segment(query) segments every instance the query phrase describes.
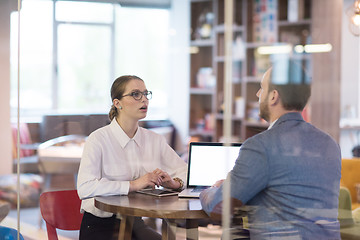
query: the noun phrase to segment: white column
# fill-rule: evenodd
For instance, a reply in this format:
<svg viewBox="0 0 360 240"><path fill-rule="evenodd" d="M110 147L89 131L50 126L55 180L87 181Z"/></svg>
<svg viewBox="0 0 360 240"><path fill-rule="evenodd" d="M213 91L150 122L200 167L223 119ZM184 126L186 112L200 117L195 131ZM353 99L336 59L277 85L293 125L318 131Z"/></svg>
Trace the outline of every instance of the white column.
<svg viewBox="0 0 360 240"><path fill-rule="evenodd" d="M1 156L0 161L1 168L0 169L0 175L9 174L12 172L12 142L10 122L10 15L11 11L16 9L16 1L8 0L1 0L0 3L0 83L1 87L0 92L0 149Z"/></svg>

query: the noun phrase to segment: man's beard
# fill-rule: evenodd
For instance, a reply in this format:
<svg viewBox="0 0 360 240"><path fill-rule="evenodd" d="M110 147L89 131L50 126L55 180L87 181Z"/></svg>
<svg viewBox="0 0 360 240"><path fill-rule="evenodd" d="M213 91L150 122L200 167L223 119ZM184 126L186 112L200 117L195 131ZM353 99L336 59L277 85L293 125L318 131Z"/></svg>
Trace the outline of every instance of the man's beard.
<svg viewBox="0 0 360 240"><path fill-rule="evenodd" d="M261 102L260 101L260 105L259 116L266 121L269 122L270 114L268 104L268 96L267 96L265 101Z"/></svg>

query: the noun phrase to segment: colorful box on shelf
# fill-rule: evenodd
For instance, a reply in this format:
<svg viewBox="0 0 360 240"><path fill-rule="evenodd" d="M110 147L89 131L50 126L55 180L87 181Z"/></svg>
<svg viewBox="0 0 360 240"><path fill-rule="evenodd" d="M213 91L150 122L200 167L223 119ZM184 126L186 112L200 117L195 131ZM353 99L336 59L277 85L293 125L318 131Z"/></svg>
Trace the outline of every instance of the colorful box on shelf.
<svg viewBox="0 0 360 240"><path fill-rule="evenodd" d="M200 68L197 74L197 86L201 88L211 88L215 87L216 83L216 79L213 73L213 69L210 67L204 67Z"/></svg>
<svg viewBox="0 0 360 240"><path fill-rule="evenodd" d="M256 42L272 43L277 41L277 30L276 26L277 16L277 0L261 0L263 1L254 0L253 3L253 41Z"/></svg>

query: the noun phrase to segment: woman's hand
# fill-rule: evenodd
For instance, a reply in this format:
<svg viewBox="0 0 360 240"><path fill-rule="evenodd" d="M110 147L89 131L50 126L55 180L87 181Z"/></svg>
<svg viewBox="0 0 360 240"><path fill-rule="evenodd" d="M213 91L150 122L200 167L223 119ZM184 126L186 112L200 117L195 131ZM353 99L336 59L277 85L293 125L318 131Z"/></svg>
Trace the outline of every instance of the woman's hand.
<svg viewBox="0 0 360 240"><path fill-rule="evenodd" d="M149 187L155 188L155 186L160 186L162 183L162 178L158 173L150 172L139 178L135 180L131 181L130 180L130 185L129 192L137 191L138 190Z"/></svg>
<svg viewBox="0 0 360 240"><path fill-rule="evenodd" d="M168 173L160 169L156 169L152 172L155 174L159 175L161 177L161 181L160 185L166 188L174 189L178 189L180 187L180 183L179 182L172 179Z"/></svg>

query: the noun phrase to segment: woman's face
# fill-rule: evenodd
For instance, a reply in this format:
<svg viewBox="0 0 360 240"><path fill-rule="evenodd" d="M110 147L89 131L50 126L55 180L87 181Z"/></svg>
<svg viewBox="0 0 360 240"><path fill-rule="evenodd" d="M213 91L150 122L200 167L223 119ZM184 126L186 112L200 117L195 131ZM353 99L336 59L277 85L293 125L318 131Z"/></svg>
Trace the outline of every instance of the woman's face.
<svg viewBox="0 0 360 240"><path fill-rule="evenodd" d="M139 100L135 100L133 96L129 95L132 93L135 92L139 92L144 93L142 92L147 91L147 89L143 81L136 79L131 79L126 86L125 91L121 100L117 101L117 105L116 103L114 103L117 108L119 109L121 105L120 113L120 117L126 117L137 121L146 117L148 108L149 101L145 96L141 95L141 99Z"/></svg>

